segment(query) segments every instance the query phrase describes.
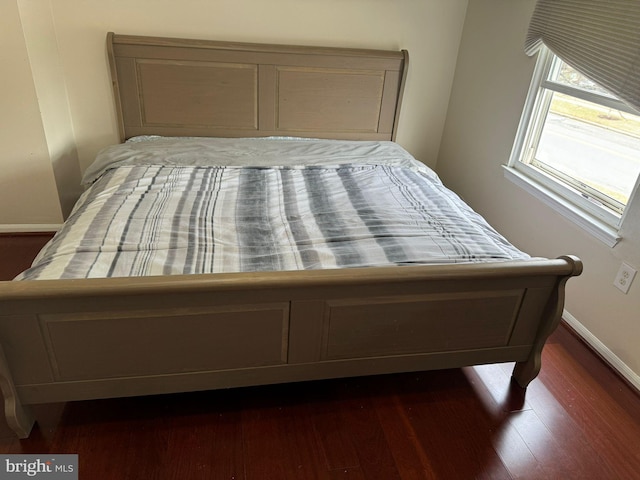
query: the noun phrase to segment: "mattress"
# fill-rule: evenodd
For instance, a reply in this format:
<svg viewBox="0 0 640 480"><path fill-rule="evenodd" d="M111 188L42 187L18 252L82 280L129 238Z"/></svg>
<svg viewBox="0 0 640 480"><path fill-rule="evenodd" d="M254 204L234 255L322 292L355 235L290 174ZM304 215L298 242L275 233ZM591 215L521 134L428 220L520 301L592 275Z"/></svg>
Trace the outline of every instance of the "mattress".
<svg viewBox="0 0 640 480"><path fill-rule="evenodd" d="M530 258L511 244L442 183L435 173L394 142L375 142L274 138L231 139L140 137L102 151L84 175L87 188L62 228L36 258L32 267L18 276L18 280L109 277L336 268L516 260Z"/></svg>

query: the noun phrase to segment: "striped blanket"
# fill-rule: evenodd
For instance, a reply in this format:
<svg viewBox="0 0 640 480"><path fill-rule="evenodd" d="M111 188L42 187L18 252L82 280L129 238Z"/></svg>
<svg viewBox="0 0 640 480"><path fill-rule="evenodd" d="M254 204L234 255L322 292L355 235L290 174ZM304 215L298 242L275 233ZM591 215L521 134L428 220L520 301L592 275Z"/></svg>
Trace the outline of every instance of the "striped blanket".
<svg viewBox="0 0 640 480"><path fill-rule="evenodd" d="M76 278L309 269L508 260L530 258L510 244L424 167L378 163L373 160L343 165L281 165L244 167L224 165L211 166L163 164L158 160L119 164L102 172L81 198L64 226L39 255L31 268L16 279Z"/></svg>

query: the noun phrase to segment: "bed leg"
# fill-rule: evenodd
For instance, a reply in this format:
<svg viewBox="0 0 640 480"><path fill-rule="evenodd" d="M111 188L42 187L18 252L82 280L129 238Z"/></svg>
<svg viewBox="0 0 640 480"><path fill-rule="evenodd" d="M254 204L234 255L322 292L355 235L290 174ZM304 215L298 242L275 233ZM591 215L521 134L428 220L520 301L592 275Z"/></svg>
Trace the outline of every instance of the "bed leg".
<svg viewBox="0 0 640 480"><path fill-rule="evenodd" d="M541 367L541 360L543 348L547 339L556 328L560 322L564 304L562 291L558 288L558 293L552 296L547 307L548 312L545 316L546 320L540 327L528 358L524 361L516 363L512 375L512 379L521 387L526 389L528 385L539 374Z"/></svg>
<svg viewBox="0 0 640 480"><path fill-rule="evenodd" d="M512 378L521 388L526 389L528 385L538 374L541 368L541 350L540 353L535 355L531 358L524 362L517 362L512 373Z"/></svg>
<svg viewBox="0 0 640 480"><path fill-rule="evenodd" d="M30 408L21 403L10 372L3 349L0 346L0 385L4 398L4 410L8 426L13 430L20 439L28 438L32 428L35 422L35 418Z"/></svg>
<svg viewBox="0 0 640 480"><path fill-rule="evenodd" d="M554 290L547 304L543 315L545 320L539 329L531 351L526 361L516 363L512 374L512 378L521 388L526 388L531 381L536 378L541 368L541 360L543 347L547 339L559 325L563 312L565 296L565 285L570 277L579 275L582 271L582 263L577 257L571 256L563 256L559 258L565 260L571 266L572 270L565 276L559 277Z"/></svg>

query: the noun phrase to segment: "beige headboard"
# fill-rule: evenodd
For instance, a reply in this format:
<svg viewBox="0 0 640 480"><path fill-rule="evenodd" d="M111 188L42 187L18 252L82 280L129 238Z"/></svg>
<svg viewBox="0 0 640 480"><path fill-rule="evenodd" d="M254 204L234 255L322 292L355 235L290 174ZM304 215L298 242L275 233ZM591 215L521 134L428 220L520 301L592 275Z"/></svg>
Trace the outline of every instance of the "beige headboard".
<svg viewBox="0 0 640 480"><path fill-rule="evenodd" d="M278 135L361 140L391 140L395 138L408 58L407 51L390 51L254 44L118 35L109 32L107 41L121 140L140 135L237 137Z"/></svg>

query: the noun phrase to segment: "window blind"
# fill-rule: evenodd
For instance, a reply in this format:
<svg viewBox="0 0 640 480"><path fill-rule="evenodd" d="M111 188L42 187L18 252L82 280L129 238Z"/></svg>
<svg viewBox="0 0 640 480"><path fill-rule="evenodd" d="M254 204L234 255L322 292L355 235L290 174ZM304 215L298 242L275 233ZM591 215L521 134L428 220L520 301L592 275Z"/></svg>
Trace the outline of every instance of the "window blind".
<svg viewBox="0 0 640 480"><path fill-rule="evenodd" d="M525 52L529 55L534 55L543 44L568 64L606 89L634 108L640 111L640 0L538 0L529 27L525 44Z"/></svg>

